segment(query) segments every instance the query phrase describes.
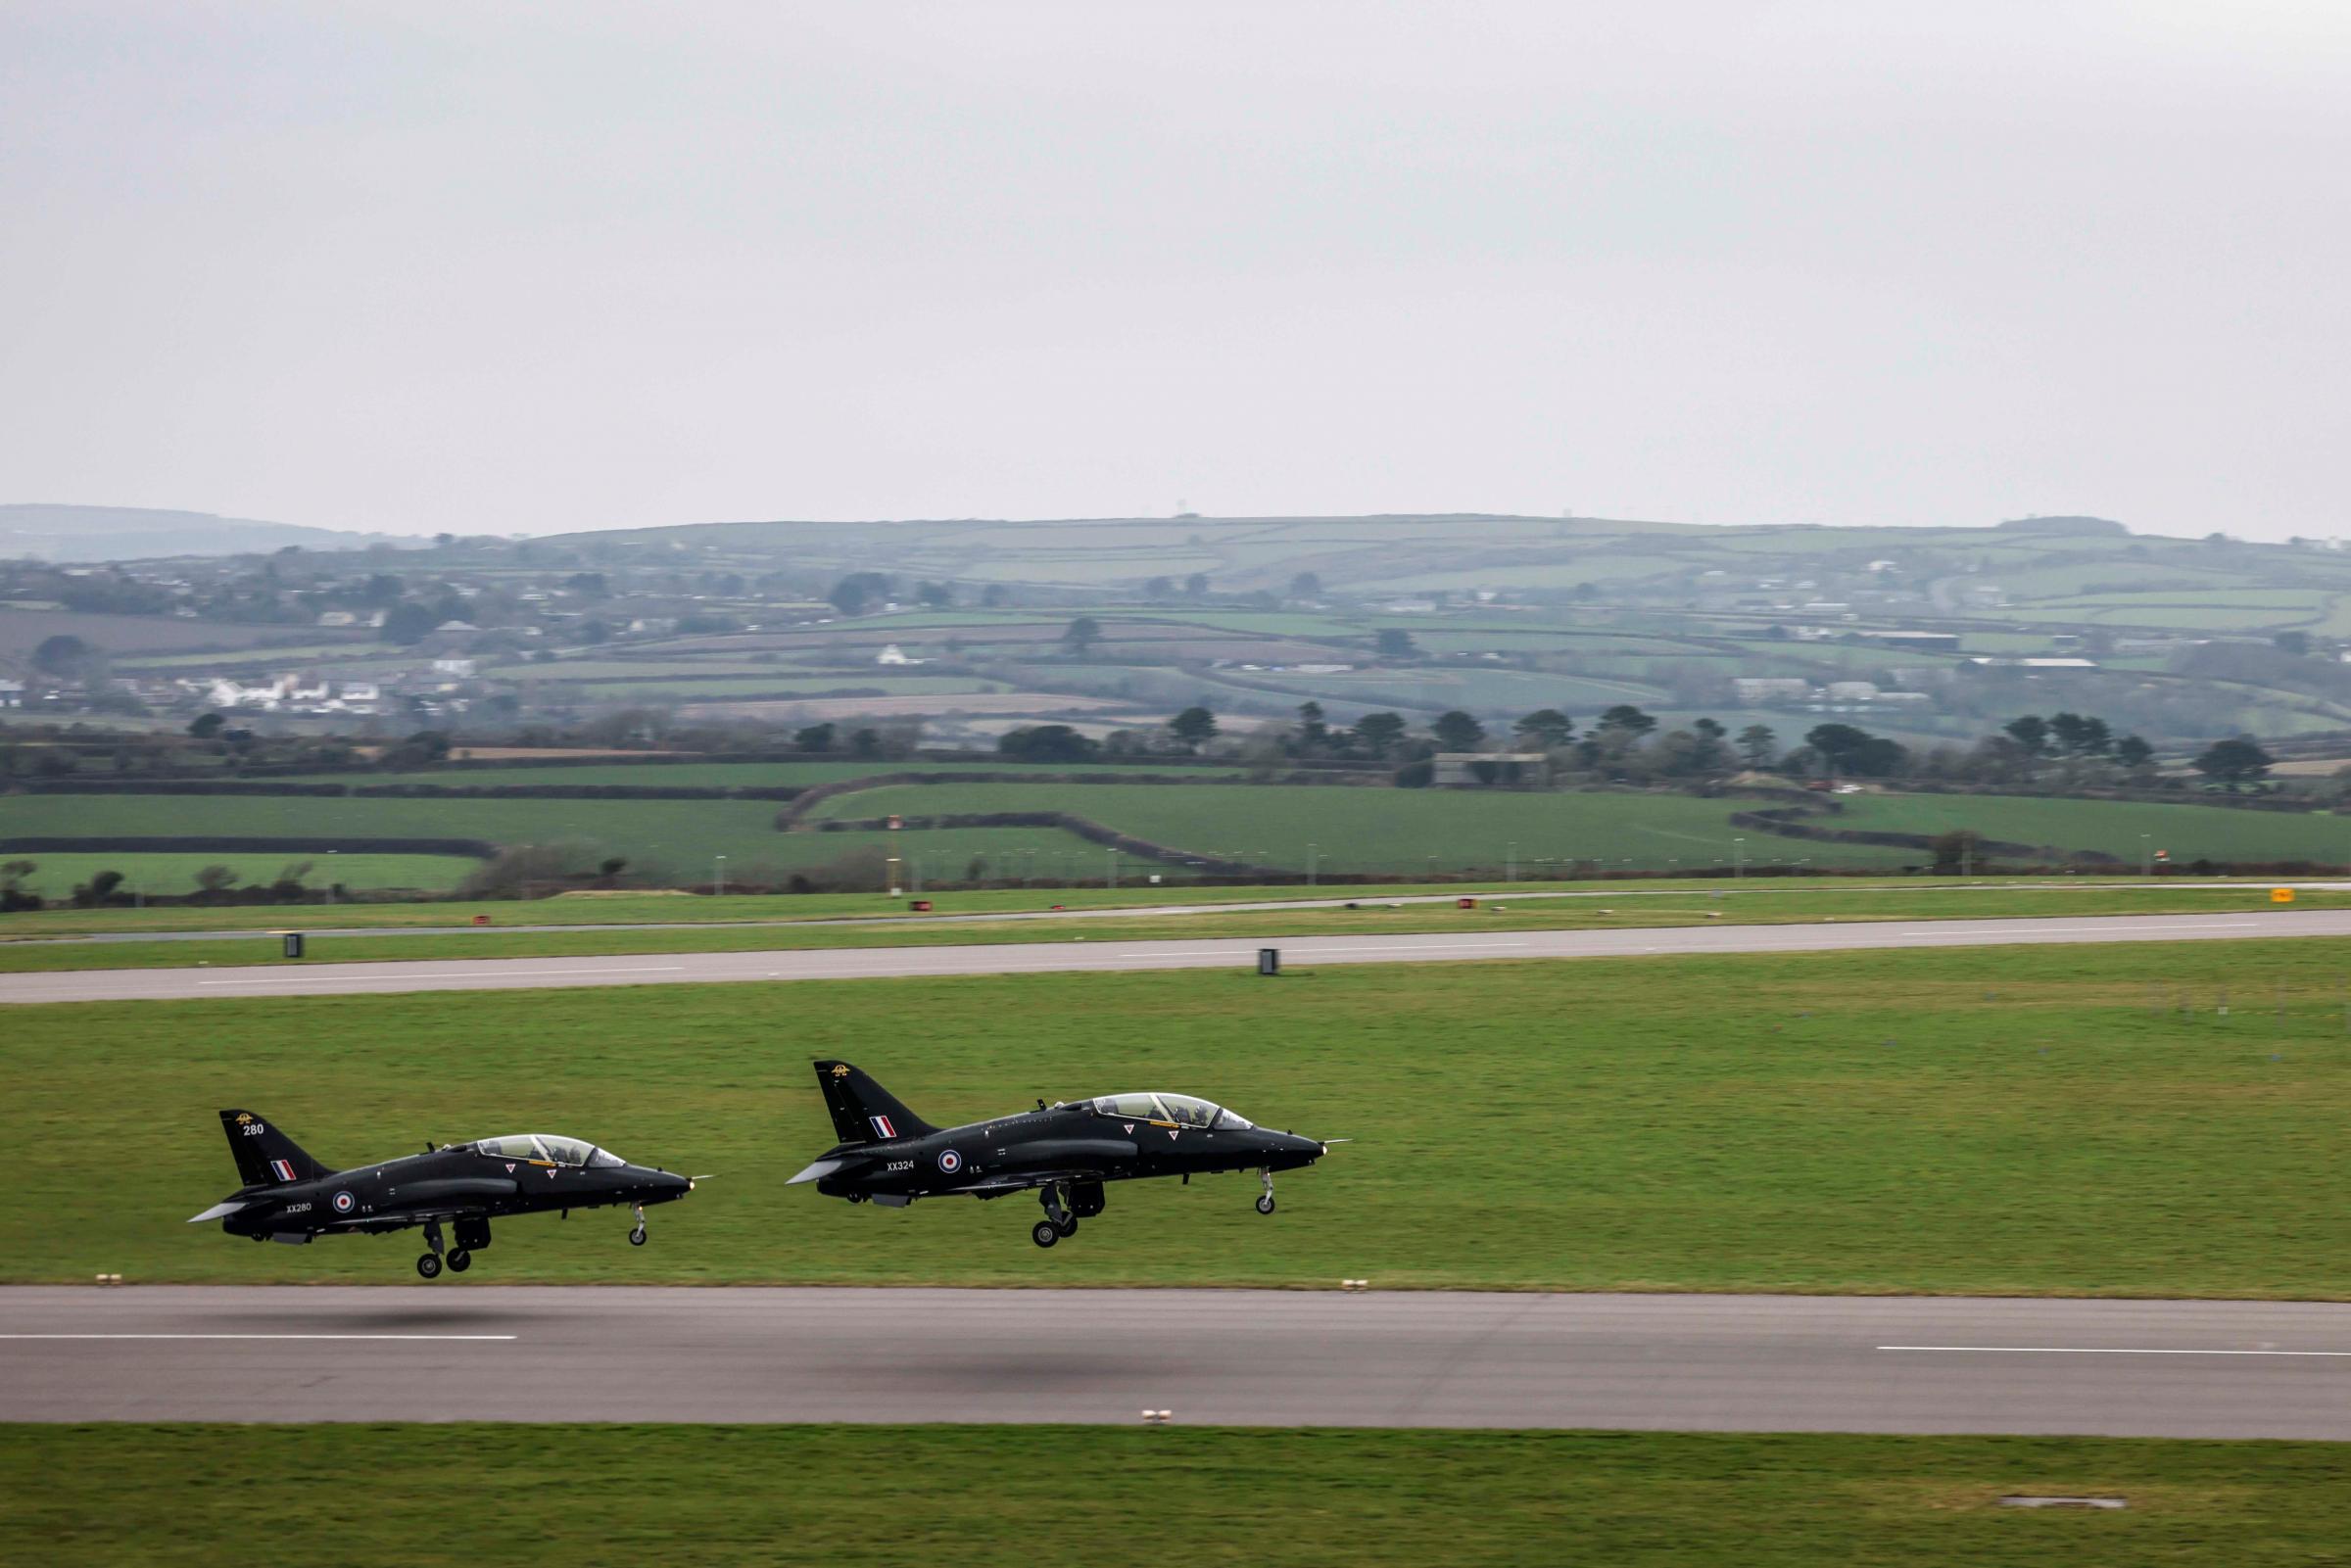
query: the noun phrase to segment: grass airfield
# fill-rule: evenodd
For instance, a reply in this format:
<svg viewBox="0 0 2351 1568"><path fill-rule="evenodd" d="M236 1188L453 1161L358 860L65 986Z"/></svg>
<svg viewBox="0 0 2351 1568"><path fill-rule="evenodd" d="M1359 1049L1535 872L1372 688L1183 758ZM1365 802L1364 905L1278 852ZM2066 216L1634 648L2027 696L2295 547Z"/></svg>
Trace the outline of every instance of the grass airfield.
<svg viewBox="0 0 2351 1568"><path fill-rule="evenodd" d="M853 1562L887 1568L1077 1561L1092 1565L1545 1563L1810 1565L1833 1562L2124 1565L2194 1561L2265 1566L2338 1562L2351 1530L2351 1451L2321 1444L1966 1438L1065 1427L573 1426L0 1426L0 1556L16 1562L207 1565L249 1556L261 1529L271 1552L295 1560L359 1565L479 1562L486 1528L513 1553L583 1563ZM2121 1512L2009 1509L1996 1500L2008 1494L2124 1495ZM299 1477L304 1495L344 1504L257 1508L254 1476Z"/></svg>
<svg viewBox="0 0 2351 1568"><path fill-rule="evenodd" d="M470 1280L1331 1287L1348 1276L1395 1287L2351 1298L2351 1197L2340 1178L2340 1109L2351 1086L2351 970L2331 943L2291 941L1341 968L1263 979L1248 974L1117 974L26 1007L8 1013L0 1125L22 1176L0 1235L0 1277L17 1280L412 1282L410 1236L257 1248L182 1222L234 1185L213 1110L239 1105L268 1114L321 1160L348 1164L440 1142L533 1128L606 1141L626 1157L716 1178L652 1215L653 1245L630 1250L618 1212L506 1222ZM830 1054L853 1059L941 1125L1063 1098L1152 1086L1205 1094L1270 1124L1357 1141L1282 1180L1278 1215L1253 1213L1254 1177L1121 1184L1075 1243L1044 1254L1027 1243L1030 1203L930 1203L897 1213L822 1199L783 1181L833 1140L807 1064Z"/></svg>

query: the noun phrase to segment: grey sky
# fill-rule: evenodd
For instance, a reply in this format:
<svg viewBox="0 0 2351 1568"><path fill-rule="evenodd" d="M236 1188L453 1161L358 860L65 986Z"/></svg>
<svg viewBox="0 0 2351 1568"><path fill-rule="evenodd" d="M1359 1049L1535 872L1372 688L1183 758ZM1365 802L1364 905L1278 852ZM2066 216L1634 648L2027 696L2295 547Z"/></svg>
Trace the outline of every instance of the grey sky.
<svg viewBox="0 0 2351 1568"><path fill-rule="evenodd" d="M0 407L0 499L171 506L383 531L534 531L739 518L1109 514L1496 509L1714 521L1978 522L2028 512L2092 511L2164 533L2351 534L2343 372L2351 328L2351 9L2336 3L1726 3L1394 5L1345 3L677 5L0 1L0 294L9 304Z"/></svg>

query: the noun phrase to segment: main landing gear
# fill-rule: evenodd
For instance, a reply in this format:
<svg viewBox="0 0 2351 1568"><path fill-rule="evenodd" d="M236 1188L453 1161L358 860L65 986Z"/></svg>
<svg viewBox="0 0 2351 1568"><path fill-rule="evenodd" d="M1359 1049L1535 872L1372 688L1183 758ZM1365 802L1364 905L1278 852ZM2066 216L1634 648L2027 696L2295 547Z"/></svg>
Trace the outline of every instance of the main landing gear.
<svg viewBox="0 0 2351 1568"><path fill-rule="evenodd" d="M1079 1216L1070 1211L1065 1200L1063 1184L1055 1183L1040 1189L1040 1201L1046 1216L1032 1226L1032 1237L1037 1248L1050 1248L1060 1240L1076 1235L1079 1224Z"/></svg>
<svg viewBox="0 0 2351 1568"><path fill-rule="evenodd" d="M628 1237L630 1245L640 1247L646 1245L648 1235L642 1204L634 1208L636 1222Z"/></svg>
<svg viewBox="0 0 2351 1568"><path fill-rule="evenodd" d="M416 1272L425 1280L435 1279L446 1269L453 1273L463 1273L470 1268L473 1251L488 1247L492 1243L487 1217L459 1217L456 1222L456 1247L444 1253L444 1237L439 1220L427 1221L423 1228L427 1251L416 1259Z"/></svg>
<svg viewBox="0 0 2351 1568"><path fill-rule="evenodd" d="M1262 1215L1270 1215L1275 1212L1275 1200L1273 1194L1271 1176L1270 1168L1261 1168L1261 1179L1263 1190L1255 1202L1256 1211Z"/></svg>

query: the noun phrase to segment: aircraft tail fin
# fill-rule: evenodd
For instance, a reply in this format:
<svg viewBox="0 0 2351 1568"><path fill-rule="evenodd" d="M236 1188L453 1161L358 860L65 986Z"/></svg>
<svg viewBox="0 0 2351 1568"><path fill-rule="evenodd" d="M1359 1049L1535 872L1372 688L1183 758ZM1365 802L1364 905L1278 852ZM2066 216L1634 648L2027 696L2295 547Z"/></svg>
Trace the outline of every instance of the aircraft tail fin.
<svg viewBox="0 0 2351 1568"><path fill-rule="evenodd" d="M840 1144L883 1142L921 1137L938 1130L909 1110L865 1072L850 1064L835 1061L819 1061L813 1064Z"/></svg>
<svg viewBox="0 0 2351 1568"><path fill-rule="evenodd" d="M332 1168L315 1160L273 1124L245 1110L221 1110L218 1115L244 1186L269 1186L315 1179L332 1173Z"/></svg>

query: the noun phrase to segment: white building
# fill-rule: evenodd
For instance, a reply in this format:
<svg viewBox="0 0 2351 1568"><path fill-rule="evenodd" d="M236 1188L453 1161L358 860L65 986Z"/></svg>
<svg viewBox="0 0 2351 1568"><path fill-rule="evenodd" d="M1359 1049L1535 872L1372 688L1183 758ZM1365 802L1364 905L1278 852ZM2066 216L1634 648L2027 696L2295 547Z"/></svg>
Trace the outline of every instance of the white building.
<svg viewBox="0 0 2351 1568"><path fill-rule="evenodd" d="M1734 678L1733 684L1738 700L1743 706L1781 701L1802 701L1809 697L1812 689L1809 682L1800 678Z"/></svg>
<svg viewBox="0 0 2351 1568"><path fill-rule="evenodd" d="M879 665L889 666L904 666L922 664L923 660L910 657L896 643L888 643L876 656L875 662Z"/></svg>
<svg viewBox="0 0 2351 1568"><path fill-rule="evenodd" d="M1832 702L1865 702L1875 700L1879 694L1879 689L1874 683L1866 681L1848 680L1828 683L1825 689L1825 698Z"/></svg>

